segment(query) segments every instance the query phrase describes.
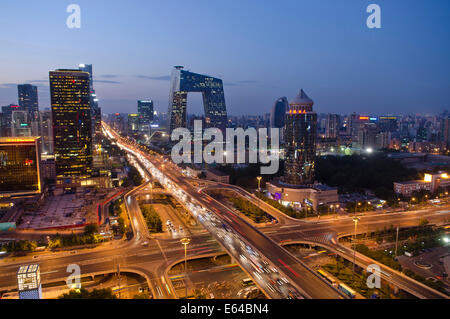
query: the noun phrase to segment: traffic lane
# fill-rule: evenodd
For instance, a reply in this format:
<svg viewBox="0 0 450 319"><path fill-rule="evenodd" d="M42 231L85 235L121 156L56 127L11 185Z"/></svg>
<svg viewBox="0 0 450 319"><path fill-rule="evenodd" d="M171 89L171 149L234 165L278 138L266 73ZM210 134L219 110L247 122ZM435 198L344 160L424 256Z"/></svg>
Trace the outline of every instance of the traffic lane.
<svg viewBox="0 0 450 319"><path fill-rule="evenodd" d="M340 294L327 284L325 283L308 269L298 260L284 249L275 243L234 214L230 212L228 213L234 215L233 221L230 225L236 232L240 234L253 246L257 249L268 259L284 272L286 275L312 298L337 299L343 298ZM210 204L217 209L225 210L214 202Z"/></svg>
<svg viewBox="0 0 450 319"><path fill-rule="evenodd" d="M218 211L228 211L234 222L230 226L238 233L249 241L251 245L258 249L261 253L278 267L284 271L286 275L312 298L319 298L339 299L343 297L335 290L315 275L298 260L287 252L286 250L275 243L237 216L224 207L218 205L216 201L209 202L203 198L202 194L187 191L195 198L200 198L203 203L207 202L206 207L210 207L214 208ZM220 218L220 214L215 214Z"/></svg>

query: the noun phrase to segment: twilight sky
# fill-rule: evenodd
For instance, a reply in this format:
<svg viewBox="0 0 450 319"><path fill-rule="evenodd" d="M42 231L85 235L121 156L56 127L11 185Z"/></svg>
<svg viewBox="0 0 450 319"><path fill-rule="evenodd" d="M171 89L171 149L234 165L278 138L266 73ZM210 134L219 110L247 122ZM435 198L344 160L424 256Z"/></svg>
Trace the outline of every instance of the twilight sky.
<svg viewBox="0 0 450 319"><path fill-rule="evenodd" d="M260 114L268 112L277 98L287 96L289 100L302 88L315 102L316 112L348 113L354 111L372 115L411 113L435 114L450 107L450 0L294 0L290 1L234 0L211 1L207 0L131 0L127 1L105 0L50 0L34 1L0 0L0 106L17 102L17 83L32 83L38 86L41 110L49 105L48 71L59 68L74 68L80 63L92 63L94 70L94 86L104 113L119 112L135 112L137 99L154 99L157 110L167 111L170 71L174 65L182 65L193 72L212 75L223 79L228 113L233 115L246 114ZM371 2L381 6L382 29L368 29L366 8ZM71 2L81 6L81 29L68 29L66 8ZM188 113L203 112L200 93L191 93L188 98Z"/></svg>

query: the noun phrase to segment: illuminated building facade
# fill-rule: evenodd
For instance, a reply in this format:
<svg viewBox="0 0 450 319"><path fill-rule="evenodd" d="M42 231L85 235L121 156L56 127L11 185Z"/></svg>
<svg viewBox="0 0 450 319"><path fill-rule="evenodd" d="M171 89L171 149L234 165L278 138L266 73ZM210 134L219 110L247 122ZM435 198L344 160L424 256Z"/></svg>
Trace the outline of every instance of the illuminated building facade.
<svg viewBox="0 0 450 319"><path fill-rule="evenodd" d="M171 75L171 87L169 99L169 108L168 113L170 117L170 132L179 127L187 128L187 114L186 110L187 100L187 94L190 92L201 92L203 97L203 102L205 117L206 127L215 127L224 131L227 125L227 115L222 80L205 75L198 74L183 70L183 66L175 66Z"/></svg>
<svg viewBox="0 0 450 319"><path fill-rule="evenodd" d="M135 113L130 113L132 114L128 114L128 123L127 125L128 129L128 133L129 135L133 135L139 132L139 127L140 119L139 114Z"/></svg>
<svg viewBox="0 0 450 319"><path fill-rule="evenodd" d="M137 108L140 119L140 125L139 123L140 129L139 127L140 131L149 132L150 130L150 126L153 120L154 116L154 108L153 101L151 100L138 100L137 103L138 103Z"/></svg>
<svg viewBox="0 0 450 319"><path fill-rule="evenodd" d="M77 180L91 177L92 168L92 125L90 98L90 86L89 73L76 70L62 70L50 71L50 87L54 144L54 148L56 163L56 169L57 179L63 179L74 178Z"/></svg>
<svg viewBox="0 0 450 319"><path fill-rule="evenodd" d="M2 124L1 131L1 136L4 137L8 136L12 136L12 115L13 111L22 111L26 110L22 107L18 105L12 104L6 106L2 106L2 119L1 126Z"/></svg>
<svg viewBox="0 0 450 319"><path fill-rule="evenodd" d="M36 193L40 193L42 183L40 163L40 137L15 138L11 137L0 138L0 194L9 196Z"/></svg>
<svg viewBox="0 0 450 319"><path fill-rule="evenodd" d="M92 120L92 134L94 143L99 143L101 138L101 109L98 105L98 99L95 92L93 84L93 71L92 64L79 64L79 70L85 72L89 73L89 79L90 87L89 85L90 93L91 114Z"/></svg>
<svg viewBox="0 0 450 319"><path fill-rule="evenodd" d="M325 133L326 138L336 138L340 135L339 134L341 119L339 114L327 114L326 120L326 124Z"/></svg>
<svg viewBox="0 0 450 319"><path fill-rule="evenodd" d="M33 85L29 84L22 84L18 86L18 100L19 104L24 110L28 112L32 121L38 120L38 113L39 109L38 100L38 94L37 87Z"/></svg>
<svg viewBox="0 0 450 319"><path fill-rule="evenodd" d="M450 188L450 178L448 174L444 172L440 172L436 174L425 174L423 180L417 180L401 182L394 182L394 190L396 194L400 194L407 197L411 196L413 192L417 192L423 190L433 193L437 191L439 188L446 189Z"/></svg>
<svg viewBox="0 0 450 319"><path fill-rule="evenodd" d="M39 111L39 134L41 137L41 147L42 153L49 154L54 154L53 133L52 122L51 111L49 110Z"/></svg>
<svg viewBox="0 0 450 319"><path fill-rule="evenodd" d="M33 116L27 111L23 110L24 111L12 111L11 118L11 136L16 137L32 136L31 135L31 118L29 117Z"/></svg>
<svg viewBox="0 0 450 319"><path fill-rule="evenodd" d="M314 112L312 107L314 103L306 94L302 89L295 98L289 102L289 107L286 112L285 129L285 161L284 182L293 185L306 184L310 184L314 182L314 175L316 159L317 118L317 114Z"/></svg>
<svg viewBox="0 0 450 319"><path fill-rule="evenodd" d="M20 267L17 273L18 287L19 295L19 299L42 299L42 288L40 274L40 268L38 264L33 264L29 265L20 266Z"/></svg>

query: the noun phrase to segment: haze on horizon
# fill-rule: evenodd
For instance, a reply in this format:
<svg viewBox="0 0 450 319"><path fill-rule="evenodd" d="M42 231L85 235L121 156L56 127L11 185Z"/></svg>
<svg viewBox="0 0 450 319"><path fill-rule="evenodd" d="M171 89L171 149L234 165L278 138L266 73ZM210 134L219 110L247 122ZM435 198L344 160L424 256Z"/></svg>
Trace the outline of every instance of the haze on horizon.
<svg viewBox="0 0 450 319"><path fill-rule="evenodd" d="M103 113L122 112L135 112L137 99L154 99L157 111L167 111L169 91L169 76L173 65L182 65L193 72L219 77L223 80L228 113L232 115L268 113L277 97L286 96L291 99L302 87L315 102L314 109L320 113L350 113L354 111L373 115L415 113L436 114L450 108L448 94L450 87L450 2L445 0L426 1L414 0L357 0L320 0L263 1L251 0L214 2L204 0L188 1L142 1L123 2L75 0L23 1L4 0L0 4L1 37L0 106L17 102L17 84L30 83L38 85L40 110L49 106L48 71L60 68L76 68L79 63L93 64L94 85ZM382 29L368 29L366 8L371 3L377 3L382 9ZM81 6L81 29L68 29L66 8L72 2ZM188 113L202 113L201 94L191 94L188 98Z"/></svg>

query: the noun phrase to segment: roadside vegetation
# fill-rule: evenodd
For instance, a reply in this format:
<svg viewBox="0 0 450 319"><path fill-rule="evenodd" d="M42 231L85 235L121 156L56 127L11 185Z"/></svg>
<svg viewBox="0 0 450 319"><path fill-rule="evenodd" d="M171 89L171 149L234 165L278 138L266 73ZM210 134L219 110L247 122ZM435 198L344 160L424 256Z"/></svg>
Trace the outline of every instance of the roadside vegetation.
<svg viewBox="0 0 450 319"><path fill-rule="evenodd" d="M37 247L46 246L51 249L67 247L81 245L102 243L100 242L106 241L97 234L98 230L97 224L90 224L85 226L84 233L80 234L76 234L62 235L57 233L56 235L49 239L47 243L25 240L16 241L8 243L2 246L1 250L11 253L19 254L22 253L26 253L35 251Z"/></svg>
<svg viewBox="0 0 450 319"><path fill-rule="evenodd" d="M162 222L160 217L152 205L146 204L141 204L140 207L142 213L146 222L148 229L150 233L157 233L162 232Z"/></svg>
<svg viewBox="0 0 450 319"><path fill-rule="evenodd" d="M277 201L269 198L267 197L263 194L259 192L255 192L254 195L280 211L293 218L300 219L307 217L313 217L317 216L312 209L307 210L305 209L301 210L297 210L291 207L287 207L281 204Z"/></svg>
<svg viewBox="0 0 450 319"><path fill-rule="evenodd" d="M438 281L435 282L427 279L419 275L408 269L404 269L398 261L394 260L392 255L382 250L381 251L371 250L365 245L360 244L356 246L356 250L362 254L367 256L385 265L403 273L408 276L430 287L443 293L447 294L444 284L442 282Z"/></svg>
<svg viewBox="0 0 450 319"><path fill-rule="evenodd" d="M117 299L116 295L115 295L111 289L112 288L95 289L91 291L86 290L85 288L82 288L78 290L71 289L68 293L63 294L57 298L60 299Z"/></svg>
<svg viewBox="0 0 450 319"><path fill-rule="evenodd" d="M374 288L372 289L368 288L367 283L368 274L364 273L358 273L353 274L352 270L342 257L337 256L336 261L322 266L322 268L347 285L353 289L366 298L394 299L402 299L407 298L407 295L401 292L395 295L389 285L384 285L379 289Z"/></svg>
<svg viewBox="0 0 450 319"><path fill-rule="evenodd" d="M52 249L66 247L91 244L96 244L107 241L97 234L98 230L98 224L92 224L86 226L83 234L75 234L73 233L69 235L64 235L56 234L56 236L52 238L48 241L48 248Z"/></svg>
<svg viewBox="0 0 450 319"><path fill-rule="evenodd" d="M239 197L227 197L228 200L232 203L234 207L242 213L253 221L257 223L262 223L271 222L272 220L268 214L264 211L247 200Z"/></svg>
<svg viewBox="0 0 450 319"><path fill-rule="evenodd" d="M126 212L125 210L125 206L123 201L123 197L120 197L110 204L109 209L109 216L112 217L118 217L117 220L117 224L114 224L112 227L113 234L116 236L123 236L126 232L126 221L128 221L128 217Z"/></svg>

